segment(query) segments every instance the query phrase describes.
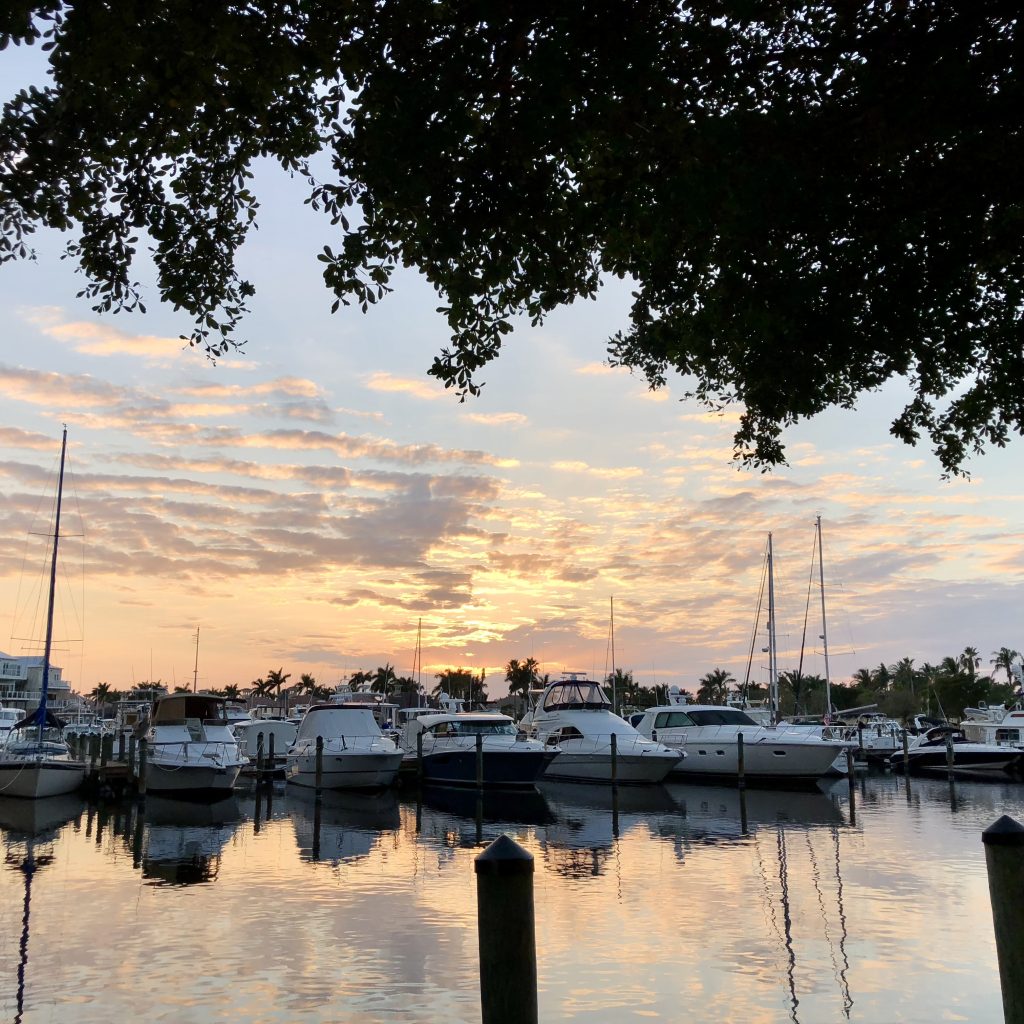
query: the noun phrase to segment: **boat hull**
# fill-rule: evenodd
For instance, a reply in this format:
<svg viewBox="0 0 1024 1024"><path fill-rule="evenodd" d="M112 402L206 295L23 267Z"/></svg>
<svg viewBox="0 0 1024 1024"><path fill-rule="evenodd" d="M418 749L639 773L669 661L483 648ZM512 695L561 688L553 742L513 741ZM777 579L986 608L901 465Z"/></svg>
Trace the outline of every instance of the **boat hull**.
<svg viewBox="0 0 1024 1024"><path fill-rule="evenodd" d="M953 769L989 774L1000 777L1006 775L1019 774L1024 766L1024 751L1016 748L988 751L965 751L954 748ZM910 752L909 771L910 775L931 775L948 771L946 752L943 748L923 753ZM890 764L895 771L905 771L903 752L893 755Z"/></svg>
<svg viewBox="0 0 1024 1024"><path fill-rule="evenodd" d="M744 743L744 779L752 783L812 784L829 773L837 757L841 755L845 766L845 754L843 746L827 743L770 741L762 743ZM738 779L738 745L733 737L731 741L689 741L681 749L688 755L674 767L672 777L721 781Z"/></svg>
<svg viewBox="0 0 1024 1024"><path fill-rule="evenodd" d="M491 788L531 788L555 756L552 752L541 749L517 750L513 748L483 751L483 786ZM477 750L454 748L424 753L422 760L422 777L424 782L435 785L462 786L477 786ZM406 755L415 766L416 754Z"/></svg>
<svg viewBox="0 0 1024 1024"><path fill-rule="evenodd" d="M403 751L336 754L324 754L322 760L321 788L329 790L385 789L394 783L402 764ZM316 788L316 757L307 755L290 756L285 771L285 780L296 785Z"/></svg>
<svg viewBox="0 0 1024 1024"><path fill-rule="evenodd" d="M605 751L575 751L563 748L544 773L544 780L573 782L612 783L612 761L610 753ZM646 754L619 753L616 757L614 782L624 784L655 784L664 781L680 759L681 755L672 756L653 751Z"/></svg>
<svg viewBox="0 0 1024 1024"><path fill-rule="evenodd" d="M149 760L145 767L146 792L194 794L226 794L233 790L237 781L242 765L199 765L180 763L165 764Z"/></svg>
<svg viewBox="0 0 1024 1024"><path fill-rule="evenodd" d="M34 761L3 758L0 762L0 795L28 799L37 799L74 793L80 788L85 779L86 769L84 763L70 760L52 760Z"/></svg>

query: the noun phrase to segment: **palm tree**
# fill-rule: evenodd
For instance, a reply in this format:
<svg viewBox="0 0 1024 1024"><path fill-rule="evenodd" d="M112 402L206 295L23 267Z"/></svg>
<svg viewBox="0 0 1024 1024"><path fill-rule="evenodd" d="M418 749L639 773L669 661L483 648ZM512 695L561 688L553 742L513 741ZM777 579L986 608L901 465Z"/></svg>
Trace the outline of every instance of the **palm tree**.
<svg viewBox="0 0 1024 1024"><path fill-rule="evenodd" d="M238 686L234 684L229 684L223 688L223 695L230 700L237 700L240 696L240 691Z"/></svg>
<svg viewBox="0 0 1024 1024"><path fill-rule="evenodd" d="M700 677L697 695L697 703L721 705L727 702L730 686L735 685L736 680L728 671L717 668Z"/></svg>
<svg viewBox="0 0 1024 1024"><path fill-rule="evenodd" d="M384 663L386 665L378 667L373 677L371 688L372 691L386 694L391 686L397 678L394 668L388 663Z"/></svg>
<svg viewBox="0 0 1024 1024"><path fill-rule="evenodd" d="M299 679L299 688L301 692L308 694L311 698L315 698L318 685L314 677L308 673L302 673Z"/></svg>
<svg viewBox="0 0 1024 1024"><path fill-rule="evenodd" d="M972 679L976 675L977 669L980 667L981 659L978 649L968 646L963 651L958 660L961 666Z"/></svg>
<svg viewBox="0 0 1024 1024"><path fill-rule="evenodd" d="M280 699L281 689L286 681L291 677L291 673L283 673L283 667L280 669L268 671L267 682L269 688L276 693L277 698Z"/></svg>
<svg viewBox="0 0 1024 1024"><path fill-rule="evenodd" d="M531 657L522 662L517 659L512 659L505 665L505 678L509 685L509 695L515 695L520 693L525 697L537 681L538 662Z"/></svg>
<svg viewBox="0 0 1024 1024"><path fill-rule="evenodd" d="M997 671L1001 669L1006 672L1007 679L1007 683L1012 686L1014 680L1012 670L1014 661L1021 657L1020 653L1007 647L1003 647L998 651L993 653L993 657L991 663Z"/></svg>
<svg viewBox="0 0 1024 1024"><path fill-rule="evenodd" d="M273 685L269 681L262 678L259 678L251 682L252 692L254 698L266 697L270 695L273 689Z"/></svg>
<svg viewBox="0 0 1024 1024"><path fill-rule="evenodd" d="M98 712L102 713L105 706L111 695L111 688L108 683L104 682L96 685L89 695L94 700Z"/></svg>

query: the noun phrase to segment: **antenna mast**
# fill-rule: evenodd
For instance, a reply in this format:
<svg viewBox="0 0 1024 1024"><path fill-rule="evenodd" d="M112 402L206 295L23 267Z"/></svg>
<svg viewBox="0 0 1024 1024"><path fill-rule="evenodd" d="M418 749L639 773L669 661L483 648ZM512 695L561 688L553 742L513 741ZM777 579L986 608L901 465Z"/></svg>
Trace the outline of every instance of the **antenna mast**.
<svg viewBox="0 0 1024 1024"><path fill-rule="evenodd" d="M822 633L825 676L825 684L826 706L825 714L827 719L831 718L832 707L830 695L830 679L828 653L827 626L825 604L825 595L823 567L821 516L819 514L816 518L816 527L818 546L819 578L822 621Z"/></svg>
<svg viewBox="0 0 1024 1024"><path fill-rule="evenodd" d="M197 692L198 661L199 647L199 641L200 627L197 625L196 631L193 640L196 648L193 685L193 693Z"/></svg>

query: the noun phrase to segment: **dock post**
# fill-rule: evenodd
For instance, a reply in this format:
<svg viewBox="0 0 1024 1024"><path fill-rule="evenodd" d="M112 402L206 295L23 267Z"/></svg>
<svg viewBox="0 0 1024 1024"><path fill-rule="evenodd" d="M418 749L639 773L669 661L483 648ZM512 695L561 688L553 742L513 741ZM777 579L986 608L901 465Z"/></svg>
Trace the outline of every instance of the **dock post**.
<svg viewBox="0 0 1024 1024"><path fill-rule="evenodd" d="M985 854L1005 1020L1009 1024L1024 1021L1024 923L1020 916L1020 908L1024 899L1024 826L1008 816L1004 815L982 833Z"/></svg>
<svg viewBox="0 0 1024 1024"><path fill-rule="evenodd" d="M323 756L324 741L322 736L316 737L315 784L315 792L316 800L320 801L322 797Z"/></svg>
<svg viewBox="0 0 1024 1024"><path fill-rule="evenodd" d="M117 759L119 762L123 762L125 758L125 736L123 731L118 732Z"/></svg>
<svg viewBox="0 0 1024 1024"><path fill-rule="evenodd" d="M137 740L133 733L128 739L128 774L129 780L133 778L135 774L136 758L136 752Z"/></svg>
<svg viewBox="0 0 1024 1024"><path fill-rule="evenodd" d="M268 764L269 771L270 771L272 775L276 767L275 762L275 735L272 730L269 735Z"/></svg>
<svg viewBox="0 0 1024 1024"><path fill-rule="evenodd" d="M100 760L100 737L98 733L94 733L89 736L90 758L90 772L96 771Z"/></svg>
<svg viewBox="0 0 1024 1024"><path fill-rule="evenodd" d="M146 776L148 745L148 740L144 736L139 743L139 767L137 779L137 794L140 799L144 801L146 794Z"/></svg>
<svg viewBox="0 0 1024 1024"><path fill-rule="evenodd" d="M98 783L101 788L106 785L106 769L108 757L108 748L107 741L108 737L98 734L99 756Z"/></svg>
<svg viewBox="0 0 1024 1024"><path fill-rule="evenodd" d="M416 743L417 749L417 779L422 782L423 776L423 734L422 729L417 733Z"/></svg>
<svg viewBox="0 0 1024 1024"><path fill-rule="evenodd" d="M953 778L955 759L954 747L952 733L947 733L946 738L946 766L951 782Z"/></svg>
<svg viewBox="0 0 1024 1024"><path fill-rule="evenodd" d="M263 781L264 761L263 747L264 743L264 734L261 730L257 737L257 774L256 776L257 786L261 786Z"/></svg>
<svg viewBox="0 0 1024 1024"><path fill-rule="evenodd" d="M482 1024L538 1024L537 972L534 908L534 857L504 833L476 857L478 928Z"/></svg>
<svg viewBox="0 0 1024 1024"><path fill-rule="evenodd" d="M476 788L482 789L484 782L483 735L479 732L476 736Z"/></svg>
<svg viewBox="0 0 1024 1024"><path fill-rule="evenodd" d="M858 722L858 751L862 757L864 752L863 735L864 726L863 722Z"/></svg>
<svg viewBox="0 0 1024 1024"><path fill-rule="evenodd" d="M740 790L745 789L745 765L744 734L738 730L737 737L737 783Z"/></svg>
<svg viewBox="0 0 1024 1024"><path fill-rule="evenodd" d="M613 786L617 785L617 735L613 732L610 738L610 779Z"/></svg>

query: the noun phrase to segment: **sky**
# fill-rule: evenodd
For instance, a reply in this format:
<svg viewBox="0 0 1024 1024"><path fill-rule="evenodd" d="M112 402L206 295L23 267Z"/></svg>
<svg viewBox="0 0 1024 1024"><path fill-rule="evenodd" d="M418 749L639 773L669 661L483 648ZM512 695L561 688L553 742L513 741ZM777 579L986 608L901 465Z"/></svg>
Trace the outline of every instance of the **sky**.
<svg viewBox="0 0 1024 1024"><path fill-rule="evenodd" d="M97 315L76 294L84 282L60 256L60 236L37 235L38 261L0 266L0 650L13 655L38 652L42 630L38 588L63 423L68 427L69 453L56 661L78 691L158 679L170 685L245 686L276 668L329 685L384 664L411 675L419 634L423 683L445 668L485 670L491 696L504 693L508 659L535 657L542 673L632 671L640 683L688 687L717 666L743 679L753 644L752 680L767 680L764 634L753 637L766 537L773 532L780 669L799 658L817 514L822 516L831 676L842 681L859 668L908 657L933 662L976 646L986 669L998 647L1024 648L1019 611L1024 593L1024 449L1019 439L970 462L971 480L945 480L928 447L908 448L887 433L910 392L900 381L863 399L855 411L831 411L786 431L789 466L766 474L737 467L730 446L738 414L713 415L682 399L685 381L651 393L642 378L606 366L606 339L628 321L629 285L611 281L596 299L558 311L539 327L520 323L497 361L483 370L483 394L461 403L425 372L449 336L432 289L412 271L396 276L394 293L367 314L346 308L333 315L315 255L338 238L326 219L302 205L303 186L267 164L258 170L259 227L240 254L241 271L258 289L241 332L248 344L215 364L178 340L190 321L159 302L148 266L139 267L148 314ZM820 607L814 590L804 670L822 673ZM0 91L9 94L19 66L0 71Z"/></svg>

